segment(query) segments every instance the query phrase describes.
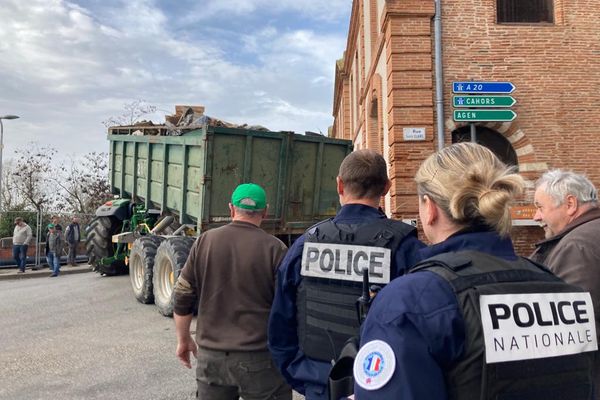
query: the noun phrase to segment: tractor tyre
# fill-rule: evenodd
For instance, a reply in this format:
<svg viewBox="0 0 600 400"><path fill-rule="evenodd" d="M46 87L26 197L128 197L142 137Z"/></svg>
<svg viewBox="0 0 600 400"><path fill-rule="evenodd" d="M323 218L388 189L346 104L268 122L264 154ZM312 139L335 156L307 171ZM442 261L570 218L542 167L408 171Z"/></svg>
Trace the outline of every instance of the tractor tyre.
<svg viewBox="0 0 600 400"><path fill-rule="evenodd" d="M157 249L164 238L160 236L148 235L139 238L134 242L130 250L128 262L129 266L129 272L132 288L134 295L138 301L144 304L150 304L154 302L153 289L153 272L156 253Z"/></svg>
<svg viewBox="0 0 600 400"><path fill-rule="evenodd" d="M173 311L174 285L188 257L191 248L196 238L188 237L170 237L162 242L158 248L154 264L153 284L154 294L154 301L160 313L165 316L172 317Z"/></svg>
<svg viewBox="0 0 600 400"><path fill-rule="evenodd" d="M102 258L113 256L116 246L112 241L112 236L120 231L122 224L116 217L101 216L93 219L89 226L85 244L86 250L88 257L88 262L94 271L107 273L102 270L107 269L114 272L114 275L126 265L120 262L115 262L110 266L101 266L100 262ZM120 264L123 264L121 268Z"/></svg>
<svg viewBox="0 0 600 400"><path fill-rule="evenodd" d="M124 275L128 274L128 268L125 261L119 260L115 260L109 265L100 265L97 270L104 276L109 276Z"/></svg>

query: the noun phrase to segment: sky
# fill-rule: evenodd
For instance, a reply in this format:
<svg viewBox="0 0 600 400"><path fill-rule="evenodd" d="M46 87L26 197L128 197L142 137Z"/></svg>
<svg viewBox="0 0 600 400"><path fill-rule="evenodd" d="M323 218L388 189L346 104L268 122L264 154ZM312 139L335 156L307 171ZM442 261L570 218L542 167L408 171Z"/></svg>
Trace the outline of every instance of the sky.
<svg viewBox="0 0 600 400"><path fill-rule="evenodd" d="M156 113L144 118L163 124L165 115L173 114L175 105L205 105L207 115L237 124L261 125L273 130L326 132L332 121L332 106L335 61L342 57L346 44L352 0L27 0L0 0L0 116L10 114L20 116L18 120L4 120L4 161L14 157L14 151L34 143L57 148L60 157L76 157L94 151L109 151L103 120L123 114L124 106L140 99L158 108Z"/></svg>

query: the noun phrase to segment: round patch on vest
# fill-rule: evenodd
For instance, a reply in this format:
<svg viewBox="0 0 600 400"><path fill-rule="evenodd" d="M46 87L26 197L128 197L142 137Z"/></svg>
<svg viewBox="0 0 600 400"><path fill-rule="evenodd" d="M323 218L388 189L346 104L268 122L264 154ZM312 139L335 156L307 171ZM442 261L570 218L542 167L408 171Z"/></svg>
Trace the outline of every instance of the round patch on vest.
<svg viewBox="0 0 600 400"><path fill-rule="evenodd" d="M359 386L366 390L375 390L379 389L389 382L392 377L395 370L396 362L395 355L392 349L386 342L379 340L373 340L361 347L355 359L353 367L353 373L355 381Z"/></svg>

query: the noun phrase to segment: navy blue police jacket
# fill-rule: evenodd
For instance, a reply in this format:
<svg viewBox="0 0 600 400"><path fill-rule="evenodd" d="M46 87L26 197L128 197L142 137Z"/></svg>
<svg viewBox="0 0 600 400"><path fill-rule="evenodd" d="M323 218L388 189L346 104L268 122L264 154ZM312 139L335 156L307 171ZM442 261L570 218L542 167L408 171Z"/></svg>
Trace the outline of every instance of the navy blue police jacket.
<svg viewBox="0 0 600 400"><path fill-rule="evenodd" d="M300 273L305 236L304 234L293 243L278 269L275 294L270 316L268 330L268 344L275 363L289 384L298 392L305 395L307 400L327 399L326 387L331 364L306 357L299 347L297 331L296 291L302 280ZM417 254L418 250L422 249L426 246L414 236L407 236L399 245L395 252L394 264L391 273L392 278L401 275L406 272L407 268L419 261ZM355 204L349 204L342 207L332 221L347 224L359 224L386 217L380 210L365 205Z"/></svg>
<svg viewBox="0 0 600 400"><path fill-rule="evenodd" d="M433 400L447 400L444 376L444 371L462 356L465 343L465 325L454 292L449 284L433 272L422 271L397 278L385 287L377 296L361 329L361 347L370 342L377 340L387 343L393 351L395 358L395 369L391 378L384 386L376 390L365 390L355 383L355 398L362 400L374 399ZM420 250L418 257L422 260L444 253L465 250L475 250L509 260L517 260L511 240L507 238L502 238L494 232L484 231L457 232L443 242Z"/></svg>

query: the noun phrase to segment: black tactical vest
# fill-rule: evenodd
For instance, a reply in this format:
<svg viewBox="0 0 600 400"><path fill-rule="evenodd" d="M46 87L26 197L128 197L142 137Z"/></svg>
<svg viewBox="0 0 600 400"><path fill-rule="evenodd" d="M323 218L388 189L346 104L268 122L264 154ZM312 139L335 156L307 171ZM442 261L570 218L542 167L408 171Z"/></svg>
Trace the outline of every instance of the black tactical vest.
<svg viewBox="0 0 600 400"><path fill-rule="evenodd" d="M592 365L596 350L538 358L534 357L501 362L495 360L487 361L489 357L497 357L508 349L527 352L531 349L542 349L553 345L558 353L565 352L559 345L571 340L583 343L587 340L595 342L596 338L568 331L577 321L589 319L577 301L570 303L551 300L563 296L584 296L582 289L565 283L545 268L528 260L507 261L487 254L472 251L443 254L426 260L411 268L411 273L419 271L430 271L444 278L454 290L465 322L466 341L463 356L456 364L449 366L445 373L448 399L465 400L567 400L592 399ZM503 323L514 323L523 329L538 329L541 325L554 330L555 334L520 334L532 331L507 330L507 335L495 337ZM488 304L488 298L512 298L514 303L512 308L505 304ZM551 294L545 302L528 302L513 299L536 298L542 294ZM486 352L486 339L490 344L490 351ZM558 329L567 328L563 333L557 334ZM559 327L564 321L573 324ZM593 316L593 309L590 298L589 307Z"/></svg>
<svg viewBox="0 0 600 400"><path fill-rule="evenodd" d="M362 283L362 266L369 266L370 282L382 286L394 278L394 251L407 235L416 235L416 228L399 221L381 218L362 224L339 224L329 220L320 223L307 230L301 269L303 278L297 292L297 314L299 345L305 355L314 359L330 362L338 357L345 342L350 338L358 335L360 326L357 314L357 299L361 295ZM314 272L321 275L307 276Z"/></svg>

